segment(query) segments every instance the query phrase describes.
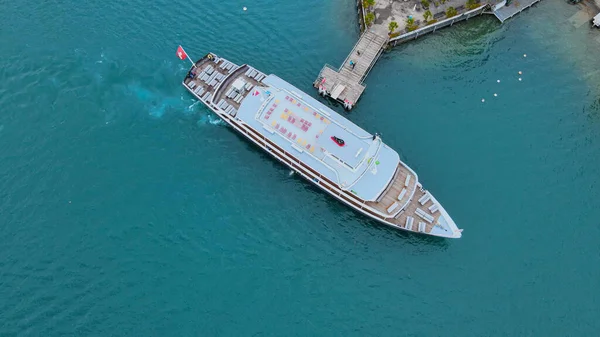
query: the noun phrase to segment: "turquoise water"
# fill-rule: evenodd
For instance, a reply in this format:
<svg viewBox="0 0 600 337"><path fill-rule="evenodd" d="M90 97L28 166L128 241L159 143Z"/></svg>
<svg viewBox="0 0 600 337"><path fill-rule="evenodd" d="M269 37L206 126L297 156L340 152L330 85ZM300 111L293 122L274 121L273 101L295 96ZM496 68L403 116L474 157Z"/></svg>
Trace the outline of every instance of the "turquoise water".
<svg viewBox="0 0 600 337"><path fill-rule="evenodd" d="M236 134L194 101L179 83L189 64L176 59L175 48L181 43L194 58L211 50L239 63L248 62L266 72L276 74L316 97L311 83L324 63L340 64L359 36L352 1L168 1L40 2L27 0L4 3L0 18L0 112L0 336L491 336L592 336L599 330L600 266L600 85L598 32L567 22L576 9L559 1L547 0L501 26L491 17L480 17L387 52L369 75L365 96L347 117L371 132L380 132L387 143L397 149L465 231L461 240L445 240L401 233L383 227L340 204L290 172Z"/></svg>

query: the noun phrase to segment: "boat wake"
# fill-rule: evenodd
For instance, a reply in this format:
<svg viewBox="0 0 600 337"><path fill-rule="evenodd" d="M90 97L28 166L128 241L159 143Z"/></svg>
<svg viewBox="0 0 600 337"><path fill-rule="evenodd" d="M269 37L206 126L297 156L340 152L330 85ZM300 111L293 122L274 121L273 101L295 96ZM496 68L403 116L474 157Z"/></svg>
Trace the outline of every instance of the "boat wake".
<svg viewBox="0 0 600 337"><path fill-rule="evenodd" d="M192 112L195 106L199 104L200 102L199 100L195 100L192 104L188 106L188 111ZM183 96L182 99L183 101Z"/></svg>
<svg viewBox="0 0 600 337"><path fill-rule="evenodd" d="M156 118L160 118L170 111L183 111L187 112L192 110L193 104L186 108L186 104L181 97L166 96L160 93L151 90L144 87L138 83L132 83L127 86L128 92L137 98L138 102L142 103L150 116Z"/></svg>
<svg viewBox="0 0 600 337"><path fill-rule="evenodd" d="M215 116L210 112L206 112L208 113L201 115L199 119L196 124L200 127L206 126L207 125L222 126L226 126L226 123L219 118Z"/></svg>
<svg viewBox="0 0 600 337"><path fill-rule="evenodd" d="M220 118L216 117L211 114L208 114L207 117L208 123L212 125L223 126L227 124L222 120Z"/></svg>

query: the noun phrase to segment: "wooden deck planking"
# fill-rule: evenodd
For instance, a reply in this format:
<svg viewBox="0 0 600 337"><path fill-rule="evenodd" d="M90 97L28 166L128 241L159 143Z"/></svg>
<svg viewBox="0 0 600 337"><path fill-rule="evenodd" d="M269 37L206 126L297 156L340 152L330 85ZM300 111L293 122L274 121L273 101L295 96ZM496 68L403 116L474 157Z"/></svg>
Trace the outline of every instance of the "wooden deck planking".
<svg viewBox="0 0 600 337"><path fill-rule="evenodd" d="M218 82L214 87L203 81L201 81L198 75L206 68L210 65L212 65L215 71L223 75L228 75L227 71L218 67L218 64L211 60L207 59L204 59L196 63L196 72L197 76L192 79L185 79L186 86L191 81L196 82L195 90L198 86L202 86L204 88L205 92L208 91L214 94L214 91L221 82Z"/></svg>
<svg viewBox="0 0 600 337"><path fill-rule="evenodd" d="M347 102L353 105L358 101L365 88L363 82L371 68L377 60L388 40L388 38L376 34L370 31L366 31L361 37L341 66L336 70L326 65L323 67L314 83L315 88L322 87L325 91L325 95L330 96L334 90L338 85L343 85L345 88L336 99L342 103ZM350 66L350 61L354 63L354 67Z"/></svg>
<svg viewBox="0 0 600 337"><path fill-rule="evenodd" d="M384 193L384 195L379 202L366 202L367 205L372 207L389 216L395 215L406 202L412 193L416 186L416 179L413 175L410 182L405 195L400 202L396 199L404 187L405 188L404 184L407 175L412 175L403 165L399 165L399 168L395 175L393 183L389 187ZM401 206L391 214L386 211L394 202L398 202Z"/></svg>
<svg viewBox="0 0 600 337"><path fill-rule="evenodd" d="M235 70L234 72L230 73L230 77L225 79L222 85L216 93L215 102L219 102L223 98L228 104L232 106L237 110L238 110L241 104L236 102L231 98L224 97L224 95L228 90L237 78L242 78L247 82L252 84L253 88L258 85L260 85L260 82L253 78L245 75L244 74L250 67L246 65ZM247 96L251 90L244 90L243 97ZM219 72L223 73L223 69L219 68ZM212 64L214 67L215 65L213 62ZM227 74L226 70L225 72L226 76Z"/></svg>
<svg viewBox="0 0 600 337"><path fill-rule="evenodd" d="M430 199L422 206L418 201L425 193L427 191L417 188L415 192L411 202L407 206L403 213L398 217L391 222L399 226L403 227L406 221L406 217L410 216L414 218L413 231L418 232L418 223L422 221L426 223L426 228L425 232L428 233L433 229L439 218L441 213L438 211L434 214L431 213L428 208L433 205L433 201ZM431 224L427 222L420 217L416 213L416 208L420 208L428 214L432 215L435 218Z"/></svg>
<svg viewBox="0 0 600 337"><path fill-rule="evenodd" d="M430 199L422 206L418 201L426 192L426 190L422 190L415 176L403 166L399 164L399 169L396 174L393 182L384 193L384 195L379 202L366 202L365 204L393 218L387 220L398 226L404 228L407 216L413 217L414 221L412 231L418 232L418 223L423 221L426 225L425 233L429 233L432 230L441 215L440 211L433 213L429 212L429 207L433 205L433 201ZM415 212L418 207L434 218L431 224L419 217ZM404 187L405 180L408 173L412 176L405 196L399 201L396 199ZM398 202L401 208L408 200L409 202L401 212L399 208L392 215L386 211L394 202Z"/></svg>

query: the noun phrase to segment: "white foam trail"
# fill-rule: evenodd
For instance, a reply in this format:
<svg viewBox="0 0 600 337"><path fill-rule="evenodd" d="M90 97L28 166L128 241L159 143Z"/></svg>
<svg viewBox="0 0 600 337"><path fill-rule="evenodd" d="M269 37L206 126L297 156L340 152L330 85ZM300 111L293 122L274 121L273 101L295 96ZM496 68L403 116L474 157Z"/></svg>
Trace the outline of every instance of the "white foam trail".
<svg viewBox="0 0 600 337"><path fill-rule="evenodd" d="M199 103L201 102L199 101L195 101L195 102L188 106L188 110L191 111L194 107L195 106Z"/></svg>
<svg viewBox="0 0 600 337"><path fill-rule="evenodd" d="M209 123L213 125L217 125L222 126L220 125L225 125L225 124L221 119L217 118L211 117L211 115L208 115L208 119Z"/></svg>

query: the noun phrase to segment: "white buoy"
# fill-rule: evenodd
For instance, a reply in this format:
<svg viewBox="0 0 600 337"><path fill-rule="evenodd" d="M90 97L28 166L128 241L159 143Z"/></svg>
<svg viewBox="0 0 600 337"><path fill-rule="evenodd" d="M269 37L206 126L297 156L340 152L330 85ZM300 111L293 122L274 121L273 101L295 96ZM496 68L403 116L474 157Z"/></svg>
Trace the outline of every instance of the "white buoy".
<svg viewBox="0 0 600 337"><path fill-rule="evenodd" d="M494 93L494 96L497 97L498 96L497 93Z"/></svg>
<svg viewBox="0 0 600 337"><path fill-rule="evenodd" d="M517 79L520 81L522 81L522 78Z"/></svg>
<svg viewBox="0 0 600 337"><path fill-rule="evenodd" d="M526 53L525 55L524 53L523 57L527 57Z"/></svg>
<svg viewBox="0 0 600 337"><path fill-rule="evenodd" d="M481 102L485 102L485 99L482 99Z"/></svg>
<svg viewBox="0 0 600 337"><path fill-rule="evenodd" d="M497 83L500 83L502 81L498 80L497 79Z"/></svg>
<svg viewBox="0 0 600 337"><path fill-rule="evenodd" d="M246 11L247 11L247 7L243 7L243 10Z"/></svg>
<svg viewBox="0 0 600 337"><path fill-rule="evenodd" d="M522 73L522 71L519 71L518 74L521 75Z"/></svg>

